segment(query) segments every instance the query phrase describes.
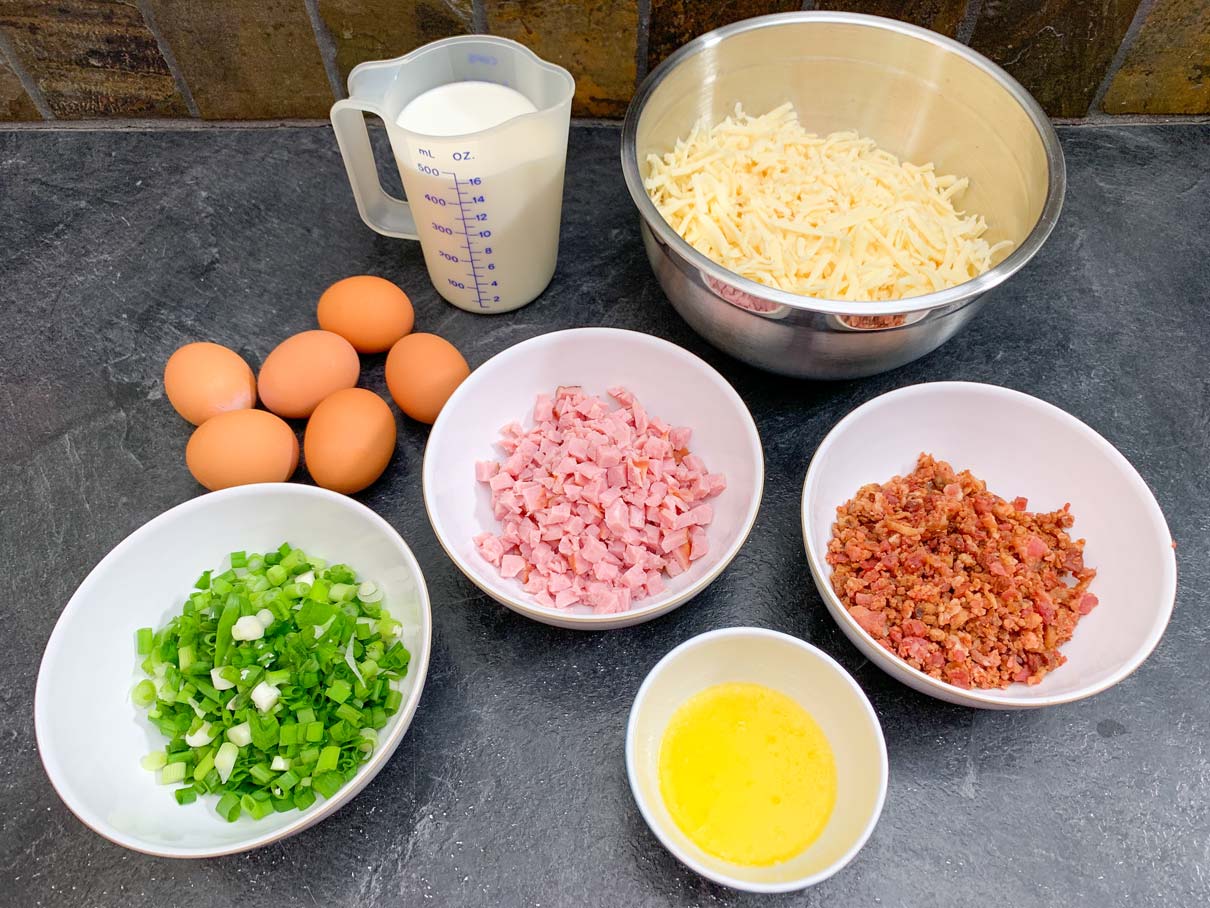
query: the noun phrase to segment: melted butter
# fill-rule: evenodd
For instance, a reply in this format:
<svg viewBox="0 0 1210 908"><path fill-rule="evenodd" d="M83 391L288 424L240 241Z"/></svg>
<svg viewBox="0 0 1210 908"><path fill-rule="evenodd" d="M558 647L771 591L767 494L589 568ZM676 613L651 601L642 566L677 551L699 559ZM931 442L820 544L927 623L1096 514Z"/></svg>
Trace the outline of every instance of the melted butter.
<svg viewBox="0 0 1210 908"><path fill-rule="evenodd" d="M757 683L725 683L703 690L685 702L673 716L663 736L659 758L661 796L678 827L704 851L726 861L747 866L769 866L793 858L820 836L836 803L837 781L834 759L825 735L809 714L793 698Z"/></svg>

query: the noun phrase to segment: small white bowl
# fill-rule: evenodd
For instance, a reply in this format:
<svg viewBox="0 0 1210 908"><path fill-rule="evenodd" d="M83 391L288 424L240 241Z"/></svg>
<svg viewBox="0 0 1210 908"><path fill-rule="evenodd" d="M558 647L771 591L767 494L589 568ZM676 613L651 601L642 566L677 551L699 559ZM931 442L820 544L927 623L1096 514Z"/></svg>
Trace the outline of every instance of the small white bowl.
<svg viewBox="0 0 1210 908"><path fill-rule="evenodd" d="M740 627L716 630L691 638L665 655L646 677L631 708L626 737L626 762L630 787L645 821L664 846L688 868L717 883L748 892L775 893L799 890L828 879L851 861L869 838L882 811L888 785L888 759L879 719L855 680L825 652L792 636L765 629ZM726 682L749 682L765 685L793 697L812 716L828 739L836 763L838 787L836 805L820 837L799 855L771 867L744 867L711 856L690 840L675 823L660 794L658 763L663 734L674 713L688 698L709 687Z"/></svg>
<svg viewBox="0 0 1210 908"><path fill-rule="evenodd" d="M1021 709L1072 702L1102 692L1133 672L1158 644L1170 617L1175 600L1176 566L1171 536L1161 511L1145 481L1109 442L1069 413L1026 394L993 385L962 382L936 382L899 389L869 401L843 418L819 446L807 472L801 503L806 554L819 592L841 629L872 663L920 692L952 703L991 709ZM855 622L832 589L826 555L836 511L864 485L911 472L922 451L985 480L990 491L1005 498L1027 497L1031 511L1051 511L1070 502L1075 521L1070 534L1086 538L1085 561L1098 572L1090 587L1100 604L1080 621L1072 639L1061 648L1068 661L1036 685L1014 684L1002 690L965 690L928 676L884 649Z"/></svg>
<svg viewBox="0 0 1210 908"><path fill-rule="evenodd" d="M432 429L424 455L423 490L426 509L439 543L461 571L481 590L510 609L544 623L567 628L606 629L634 625L665 614L704 590L725 568L743 545L754 523L762 495L764 467L760 439L750 413L740 397L721 375L699 358L669 342L643 333L607 328L581 328L550 333L520 343L496 355L473 372L449 399ZM670 579L661 595L641 600L630 611L618 614L593 614L586 606L560 610L538 605L517 580L506 580L476 552L472 539L482 532L499 532L486 484L474 480L475 461L500 459L499 428L514 421L530 427L535 399L539 393L553 394L559 385L580 385L590 394L605 397L607 388L621 385L632 391L648 412L671 424L692 427L691 451L701 457L709 470L726 475L727 488L711 501L715 517L708 529L709 551L680 576Z"/></svg>
<svg viewBox="0 0 1210 908"><path fill-rule="evenodd" d="M177 506L148 522L116 546L87 576L61 614L43 655L35 696L36 739L44 767L59 796L81 821L114 843L154 856L187 858L227 855L274 842L311 826L351 800L383 767L405 734L421 697L431 649L431 613L425 582L415 558L394 529L375 513L347 496L304 485L279 483L242 486L201 496ZM412 655L407 675L400 685L404 703L379 734L379 745L357 774L330 799L321 799L307 810L272 814L258 821L245 816L230 824L217 814L210 796L184 806L176 804L171 787L158 784L157 774L140 768L140 759L166 742L130 699L133 686L141 679L134 632L144 626L160 627L176 614L201 571L219 565L232 550L262 551L286 541L333 563L345 562L384 589L384 603L403 625L402 641Z"/></svg>

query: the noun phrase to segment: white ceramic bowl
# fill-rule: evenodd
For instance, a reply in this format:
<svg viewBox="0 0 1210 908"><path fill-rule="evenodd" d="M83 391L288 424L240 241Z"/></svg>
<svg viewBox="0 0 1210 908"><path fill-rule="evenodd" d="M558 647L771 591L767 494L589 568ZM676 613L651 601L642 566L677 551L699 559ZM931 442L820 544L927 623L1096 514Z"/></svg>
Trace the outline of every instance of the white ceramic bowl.
<svg viewBox="0 0 1210 908"><path fill-rule="evenodd" d="M819 593L843 631L868 659L895 678L924 693L953 703L992 709L1032 708L1075 701L1108 689L1136 669L1156 646L1169 620L1175 600L1176 566L1171 537L1161 510L1143 479L1113 446L1085 424L1055 406L1014 390L979 383L937 382L902 388L871 400L841 420L819 446L807 472L801 506L806 552ZM1014 684L1003 690L963 690L914 669L876 643L848 613L831 587L826 554L837 507L849 500L861 486L911 472L922 451L985 480L989 490L1005 498L1027 497L1031 511L1051 511L1069 501L1075 520L1071 536L1086 538L1085 563L1099 571L1090 588L1101 604L1079 622L1073 637L1061 650L1069 660L1036 685Z"/></svg>
<svg viewBox="0 0 1210 908"><path fill-rule="evenodd" d="M416 559L394 529L373 511L345 496L309 486L282 483L244 486L204 495L175 507L148 522L115 547L87 576L61 614L43 656L35 697L36 738L43 764L57 793L80 820L108 839L127 848L163 857L206 857L235 853L276 841L315 824L353 798L388 761L411 722L423 688L431 647L431 615L427 590ZM144 755L163 746L165 740L131 701L131 690L140 677L134 637L139 626L160 627L176 613L202 570L219 565L232 550L263 551L287 541L332 563L345 562L384 588L384 602L403 626L402 641L412 654L408 674L400 685L404 703L380 733L378 747L358 774L333 797L301 812L275 813L257 822L245 816L230 824L215 812L212 796L183 807L176 803L171 790L138 764Z"/></svg>
<svg viewBox="0 0 1210 908"><path fill-rule="evenodd" d="M662 844L687 867L713 881L736 889L761 893L787 892L805 888L830 877L851 861L870 836L882 810L888 783L888 760L880 724L867 698L852 677L827 654L802 640L771 630L741 627L716 630L694 637L669 652L651 671L638 691L629 718L626 743L626 764L631 789L644 819ZM816 721L829 741L836 762L838 789L835 808L820 837L799 855L772 867L743 867L712 856L693 843L677 826L661 797L658 770L660 743L671 716L689 698L708 687L725 682L753 682L773 688L793 697Z"/></svg>
<svg viewBox="0 0 1210 908"><path fill-rule="evenodd" d="M666 613L698 594L723 571L744 543L754 523L762 495L764 467L760 440L748 408L724 378L698 357L666 341L643 333L607 328L581 328L550 333L517 344L482 364L451 396L432 429L424 455L423 488L426 509L439 542L460 570L485 593L514 611L545 623L566 628L605 629L634 625ZM553 394L558 385L581 385L590 394L605 397L607 387L621 385L633 392L648 412L672 424L692 427L691 450L701 457L710 471L725 473L728 487L713 500L714 520L708 529L709 551L683 574L668 581L662 595L642 599L628 613L597 615L585 607L558 610L537 604L515 579L506 580L474 550L473 538L484 531L498 532L486 484L474 481L474 462L502 457L495 444L501 427L515 420L529 428L537 394Z"/></svg>

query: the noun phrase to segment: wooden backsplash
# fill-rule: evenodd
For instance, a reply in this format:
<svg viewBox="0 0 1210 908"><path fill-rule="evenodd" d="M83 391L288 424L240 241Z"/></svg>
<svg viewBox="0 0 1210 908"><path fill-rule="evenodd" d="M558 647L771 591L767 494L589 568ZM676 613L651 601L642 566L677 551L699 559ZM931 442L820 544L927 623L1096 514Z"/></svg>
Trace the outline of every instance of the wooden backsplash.
<svg viewBox="0 0 1210 908"><path fill-rule="evenodd" d="M0 0L0 120L171 118L234 120L324 118L352 66L364 60L397 56L436 38L482 30L520 40L544 57L566 66L577 79L576 116L617 118L623 114L637 80L679 46L704 31L751 16L795 9L840 9L901 18L959 39L1004 66L1056 117L1073 118L1100 115L1210 115L1210 0L806 0L447 0Z"/></svg>

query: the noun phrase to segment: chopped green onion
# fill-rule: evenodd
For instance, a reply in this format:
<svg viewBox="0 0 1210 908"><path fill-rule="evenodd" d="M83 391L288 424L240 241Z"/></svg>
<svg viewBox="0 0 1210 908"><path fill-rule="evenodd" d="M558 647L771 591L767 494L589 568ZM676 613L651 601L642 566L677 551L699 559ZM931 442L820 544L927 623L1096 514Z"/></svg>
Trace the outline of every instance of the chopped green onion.
<svg viewBox="0 0 1210 908"><path fill-rule="evenodd" d="M338 704L342 704L348 699L352 692L352 688L348 682L338 678L326 691L326 696Z"/></svg>
<svg viewBox="0 0 1210 908"><path fill-rule="evenodd" d="M227 792L221 797L216 805L216 809L220 816L229 822L233 822L238 818L241 811L240 796L231 792Z"/></svg>
<svg viewBox="0 0 1210 908"><path fill-rule="evenodd" d="M402 694L394 687L407 673L411 654L397 641L399 625L382 605L382 591L374 582L360 580L350 566L325 561L285 544L269 553L231 552L229 569L203 573L175 616L162 629L142 628L135 633L137 654L146 678L133 688L132 698L165 737L165 747L141 759L141 766L159 773L161 783L177 785L173 793L179 804L193 803L200 795L214 794L216 811L230 822L245 814L256 820L276 811L305 810L319 797L332 798L377 747L377 732L402 705Z"/></svg>
<svg viewBox="0 0 1210 908"><path fill-rule="evenodd" d="M283 792L287 792L299 783L299 777L295 775L293 770L288 769L277 777L277 787L282 789Z"/></svg>
<svg viewBox="0 0 1210 908"><path fill-rule="evenodd" d="M219 774L220 780L225 784L229 779L234 768L235 762L239 754L239 748L228 740L220 746L214 761L215 767Z"/></svg>
<svg viewBox="0 0 1210 908"><path fill-rule="evenodd" d="M149 680L144 680L136 684L132 692L132 699L136 706L140 708L146 708L156 701L156 689L154 684Z"/></svg>
<svg viewBox="0 0 1210 908"><path fill-rule="evenodd" d="M197 798L198 792L191 786L176 789L174 794L178 804L185 805L193 803Z"/></svg>
<svg viewBox="0 0 1210 908"><path fill-rule="evenodd" d="M321 773L326 771L335 769L339 758L340 748L335 745L330 745L323 748L320 752L319 758L315 768L315 773Z"/></svg>
<svg viewBox="0 0 1210 908"><path fill-rule="evenodd" d="M199 761L194 771L193 776L196 781L204 780L215 767L215 760L218 749L212 749L205 754Z"/></svg>
<svg viewBox="0 0 1210 908"><path fill-rule="evenodd" d="M226 653L232 642L231 631L240 616L240 609L238 603L228 602L224 607L219 619L216 631L214 666L224 665Z"/></svg>
<svg viewBox="0 0 1210 908"><path fill-rule="evenodd" d="M335 615L336 608L333 604L308 598L294 616L299 626L312 626L323 625Z"/></svg>
<svg viewBox="0 0 1210 908"><path fill-rule="evenodd" d="M331 586L329 594L332 601L337 602L343 602L351 600L355 597L357 593L356 589L353 585L344 583L336 583Z"/></svg>
<svg viewBox="0 0 1210 908"><path fill-rule="evenodd" d="M317 774L313 778L312 783L312 787L314 791L326 798L331 798L344 783L344 778L340 773L332 771Z"/></svg>
<svg viewBox="0 0 1210 908"><path fill-rule="evenodd" d="M303 582L286 583L282 588L282 592L288 599L295 600L304 598L309 592L310 588L310 584Z"/></svg>
<svg viewBox="0 0 1210 908"><path fill-rule="evenodd" d="M245 721L237 725L229 727L226 734L229 741L238 747L243 747L251 744L252 740L251 728L249 722Z"/></svg>
<svg viewBox="0 0 1210 908"><path fill-rule="evenodd" d="M344 720L358 725L362 719L361 713L346 702L337 707L335 714L340 718Z"/></svg>
<svg viewBox="0 0 1210 908"><path fill-rule="evenodd" d="M250 794L244 794L240 801L242 809L246 812L254 819L258 820L274 812L273 806L268 798L263 799L259 799Z"/></svg>

